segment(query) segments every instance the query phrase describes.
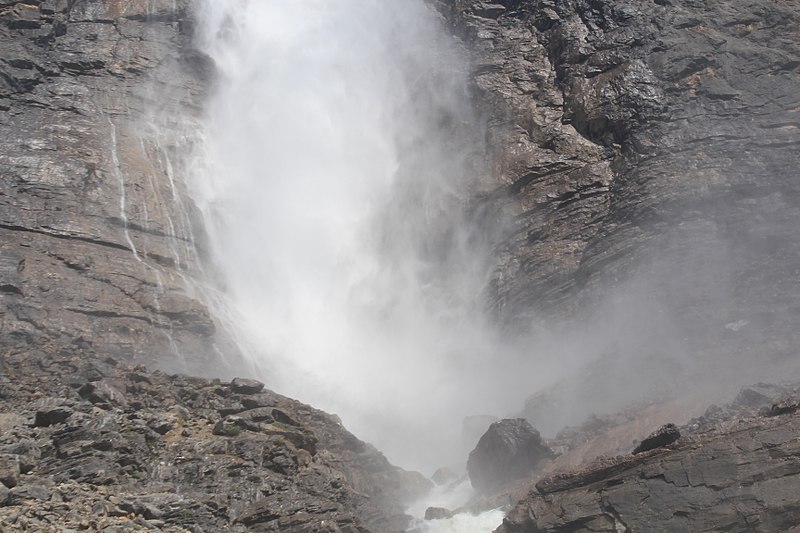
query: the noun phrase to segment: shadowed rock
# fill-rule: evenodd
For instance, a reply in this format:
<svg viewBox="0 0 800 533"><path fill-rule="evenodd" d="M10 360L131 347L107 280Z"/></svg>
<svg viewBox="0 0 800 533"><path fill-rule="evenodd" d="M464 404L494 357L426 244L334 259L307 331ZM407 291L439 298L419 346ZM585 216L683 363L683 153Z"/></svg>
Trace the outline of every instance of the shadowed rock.
<svg viewBox="0 0 800 533"><path fill-rule="evenodd" d="M35 413L34 426L49 426L63 422L74 413L72 409L66 406L57 406L52 408L38 411Z"/></svg>
<svg viewBox="0 0 800 533"><path fill-rule="evenodd" d="M670 423L659 428L642 441L633 451L633 454L638 454L660 447L666 446L678 440L681 435L679 430L675 425Z"/></svg>
<svg viewBox="0 0 800 533"><path fill-rule="evenodd" d="M467 465L467 470L473 487L484 492L497 488L511 481L525 477L535 470L541 462L552 458L556 455L543 443L540 434L524 419L506 419L493 423L479 441L475 449L470 453Z"/></svg>
<svg viewBox="0 0 800 533"><path fill-rule="evenodd" d="M788 398L773 404L769 409L768 416L777 416L795 413L800 407L800 401L794 398Z"/></svg>

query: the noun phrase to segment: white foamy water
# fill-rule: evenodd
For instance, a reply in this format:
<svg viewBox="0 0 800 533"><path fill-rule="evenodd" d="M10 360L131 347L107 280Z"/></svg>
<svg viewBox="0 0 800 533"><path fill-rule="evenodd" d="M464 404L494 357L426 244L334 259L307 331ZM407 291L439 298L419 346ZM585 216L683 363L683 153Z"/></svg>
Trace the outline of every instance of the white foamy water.
<svg viewBox="0 0 800 533"><path fill-rule="evenodd" d="M418 527L420 533L490 533L500 525L504 517L504 513L500 510L492 510L477 515L463 514L458 514L449 519L431 520L422 522Z"/></svg>
<svg viewBox="0 0 800 533"><path fill-rule="evenodd" d="M490 532L500 525L504 517L503 511L499 509L491 510L478 514L460 513L448 519L424 520L425 512L428 507L437 507L447 509L457 509L473 496L474 492L468 479L464 479L459 482L437 486L423 499L413 504L407 509L407 513L416 518L415 519L410 530L416 533L483 533Z"/></svg>

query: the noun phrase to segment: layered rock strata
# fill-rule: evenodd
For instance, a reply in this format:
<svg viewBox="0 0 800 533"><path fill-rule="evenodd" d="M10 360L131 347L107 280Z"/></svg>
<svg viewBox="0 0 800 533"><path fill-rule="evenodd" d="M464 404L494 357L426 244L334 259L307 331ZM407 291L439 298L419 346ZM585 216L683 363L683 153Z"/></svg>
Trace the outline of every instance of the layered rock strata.
<svg viewBox="0 0 800 533"><path fill-rule="evenodd" d="M189 2L166 1L28 0L0 3L0 267L0 344L4 350L25 351L44 345L89 345L113 357L154 364L165 369L186 369L186 359L194 372L227 373L215 345L218 330L206 307L198 301L195 281L200 267L196 250L202 246L202 233L185 187L184 154L190 154L197 138L188 133L208 83L208 64L192 50Z"/></svg>
<svg viewBox="0 0 800 533"><path fill-rule="evenodd" d="M722 410L718 408L707 413L710 419L698 419L684 429L693 433L671 444L634 455L599 460L576 470L544 479L510 511L497 533L512 533L557 531L606 532L629 531L793 531L800 522L800 501L797 497L797 489L800 484L800 446L796 437L800 424L800 419L795 412L770 417L769 407L764 415L714 419Z"/></svg>

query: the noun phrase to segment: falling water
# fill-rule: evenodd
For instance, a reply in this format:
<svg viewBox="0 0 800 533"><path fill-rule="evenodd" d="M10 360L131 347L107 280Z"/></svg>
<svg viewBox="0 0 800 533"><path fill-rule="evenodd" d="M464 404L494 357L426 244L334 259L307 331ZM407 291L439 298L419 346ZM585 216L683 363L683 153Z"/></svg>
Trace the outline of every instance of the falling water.
<svg viewBox="0 0 800 533"><path fill-rule="evenodd" d="M469 222L472 207L466 194L481 171L483 133L469 104L464 63L432 10L421 0L390 2L374 0L307 0L232 2L205 0L200 43L218 67L218 82L208 108L204 157L197 167L191 191L205 218L224 301L217 310L234 329L272 388L340 415L347 427L379 448L395 463L431 474L436 467L464 461L471 443L461 442L463 416L500 411L513 387L486 386L502 367L502 356L480 313L491 242Z"/></svg>

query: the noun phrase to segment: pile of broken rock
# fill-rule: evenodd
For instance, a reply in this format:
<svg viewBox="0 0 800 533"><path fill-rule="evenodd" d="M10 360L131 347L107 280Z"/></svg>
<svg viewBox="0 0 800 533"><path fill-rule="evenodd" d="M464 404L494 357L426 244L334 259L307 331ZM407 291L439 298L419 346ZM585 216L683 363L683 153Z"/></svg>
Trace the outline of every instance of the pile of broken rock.
<svg viewBox="0 0 800 533"><path fill-rule="evenodd" d="M417 496L429 486L426 479L391 466L381 454L346 431L335 417L266 390L258 381L238 379L229 382L155 372L88 355L20 354L5 357L0 392L0 529L4 531L101 531L108 533L145 529L173 532L248 531L308 531L310 527L352 533L370 531L403 531L407 518L402 512L402 502Z"/></svg>

